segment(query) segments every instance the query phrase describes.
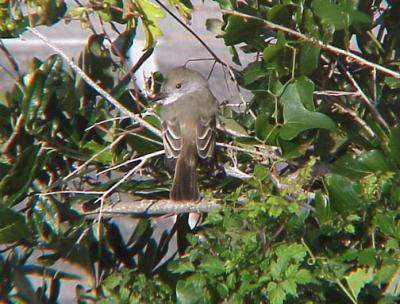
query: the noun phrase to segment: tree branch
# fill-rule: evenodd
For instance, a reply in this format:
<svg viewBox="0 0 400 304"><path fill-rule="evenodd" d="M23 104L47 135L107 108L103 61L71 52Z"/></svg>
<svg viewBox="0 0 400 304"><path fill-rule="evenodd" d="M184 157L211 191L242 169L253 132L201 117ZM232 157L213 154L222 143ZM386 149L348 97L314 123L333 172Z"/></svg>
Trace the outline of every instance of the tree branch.
<svg viewBox="0 0 400 304"><path fill-rule="evenodd" d="M265 27L273 30L280 31L284 32L298 39L310 42L315 44L322 49L335 54L348 58L352 59L362 66L367 66L373 69L375 69L385 74L395 78L400 79L400 73L387 68L375 63L369 61L355 54L350 52L325 43L315 38L310 38L303 34L296 31L280 25L271 22L258 17L235 11L229 10L221 10L222 14L232 15L241 17L245 19L250 19L257 20L264 23Z"/></svg>
<svg viewBox="0 0 400 304"><path fill-rule="evenodd" d="M171 213L177 214L194 212L199 213L208 212L222 208L223 207L215 202L217 201L207 201L203 200L197 203L191 202L184 202L180 203L171 201L167 199L156 200L146 199L128 202L121 202L107 206L103 206L103 210L101 212L103 216L125 216L129 215L140 216L148 216L163 215ZM82 208L78 212L86 216L97 215L100 213L100 208L93 211L87 211Z"/></svg>
<svg viewBox="0 0 400 304"><path fill-rule="evenodd" d="M69 58L62 50L57 47L52 43L43 35L37 30L33 28L29 27L27 29L33 34L39 38L48 46L52 49L64 59L76 73L80 75L85 82L96 91L104 98L121 112L126 115L127 115L133 120L138 123L151 132L161 138L161 132L143 119L137 115L133 113L119 102L106 91L97 84L77 65L71 60Z"/></svg>

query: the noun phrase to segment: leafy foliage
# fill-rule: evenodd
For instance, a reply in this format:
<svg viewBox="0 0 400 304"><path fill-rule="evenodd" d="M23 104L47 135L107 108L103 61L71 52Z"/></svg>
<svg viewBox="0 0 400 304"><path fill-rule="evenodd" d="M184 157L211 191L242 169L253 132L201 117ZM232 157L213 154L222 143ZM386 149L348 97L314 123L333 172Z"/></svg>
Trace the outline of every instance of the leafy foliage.
<svg viewBox="0 0 400 304"><path fill-rule="evenodd" d="M229 132L220 132L218 139L232 147L217 150L217 159L230 165L250 178L226 176L213 178L202 171L202 189L207 189L205 196L219 200L222 208L204 215L204 219L194 230L187 227L187 214L179 215L172 228L155 237L155 218L141 218L127 240L119 225L111 219L88 217L81 211L99 207L103 193L115 185L118 192L153 198L166 197L171 181L159 155L142 162L138 160L100 179L97 174L115 164L162 149L160 138L125 117L115 119L115 109L77 74L69 71L58 54L43 61L33 58L30 67L0 99L0 241L2 245L0 257L0 301L11 299L22 302L55 303L64 280L76 278L75 274L59 271L57 261L78 265L89 280L75 290L80 302L197 303L395 303L399 301L400 179L400 113L399 100L400 76L397 72L399 57L398 1L297 0L287 1L255 1L217 0L222 18L205 20L206 27L223 40L231 52L233 62L240 64L244 52L254 59L240 70L230 69L239 85L252 93L252 99L241 114L222 108L220 122ZM165 16L165 9L152 0L129 1L94 1L89 5L67 6L64 1L13 1L0 3L0 34L2 38L16 37L30 26L51 25L63 18L67 22L78 19L83 27L92 27L91 18L96 15L105 23L124 25L124 31L110 34L104 30L90 37L78 63L85 72L133 113L140 113L150 125L159 127L159 121L146 92L128 88L131 76L151 54L162 31L156 22ZM146 47L141 58L128 73L122 67L140 25L146 34ZM189 1L170 0L183 17L190 20L193 7ZM126 172L139 165L142 174L117 183ZM32 275L43 275L43 285L35 288L30 281ZM180 254L170 254L177 242Z"/></svg>

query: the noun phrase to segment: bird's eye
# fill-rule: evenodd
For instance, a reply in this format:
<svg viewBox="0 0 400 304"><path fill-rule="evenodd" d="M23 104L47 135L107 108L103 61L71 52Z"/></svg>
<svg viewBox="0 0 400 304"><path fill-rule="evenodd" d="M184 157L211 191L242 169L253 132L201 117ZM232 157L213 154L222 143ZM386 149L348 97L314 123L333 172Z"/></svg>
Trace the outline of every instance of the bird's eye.
<svg viewBox="0 0 400 304"><path fill-rule="evenodd" d="M176 86L176 89L179 89L183 86L181 85L183 84L180 83L176 84L175 88Z"/></svg>

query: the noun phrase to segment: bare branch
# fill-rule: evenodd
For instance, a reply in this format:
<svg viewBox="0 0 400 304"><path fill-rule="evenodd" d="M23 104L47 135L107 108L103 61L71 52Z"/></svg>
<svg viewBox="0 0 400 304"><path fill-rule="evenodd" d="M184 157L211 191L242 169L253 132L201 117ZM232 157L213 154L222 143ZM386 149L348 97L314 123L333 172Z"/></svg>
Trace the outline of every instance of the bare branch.
<svg viewBox="0 0 400 304"><path fill-rule="evenodd" d="M143 119L140 116L133 113L119 102L106 91L103 89L96 83L77 65L60 49L53 44L43 35L39 31L34 28L28 27L27 29L32 33L39 38L48 46L52 49L64 59L77 74L79 74L86 83L95 90L104 98L114 106L121 112L129 116L133 120L138 123L151 132L161 138L161 132Z"/></svg>
<svg viewBox="0 0 400 304"><path fill-rule="evenodd" d="M134 215L138 216L161 215L172 213L176 214L181 213L197 212L196 213L208 212L222 208L223 207L215 202L217 201L207 201L203 200L197 203L191 202L184 202L180 203L171 201L167 199L158 200L145 199L128 202L121 202L108 206L104 206L101 212L104 216L121 216ZM98 215L100 211L99 209L88 212L82 209L78 211L84 215Z"/></svg>

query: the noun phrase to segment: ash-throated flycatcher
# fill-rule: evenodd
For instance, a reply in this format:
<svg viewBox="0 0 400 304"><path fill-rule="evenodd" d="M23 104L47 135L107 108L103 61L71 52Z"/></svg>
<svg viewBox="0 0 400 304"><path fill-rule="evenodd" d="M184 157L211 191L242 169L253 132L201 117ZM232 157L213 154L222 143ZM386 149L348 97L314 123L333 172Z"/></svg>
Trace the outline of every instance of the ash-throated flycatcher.
<svg viewBox="0 0 400 304"><path fill-rule="evenodd" d="M161 113L163 133L163 139L167 163L171 166L175 168L173 183L169 198L174 201L198 201L200 198L196 168L198 157L202 159L208 159L212 158L215 144L215 130L217 110L217 105L216 100L210 91L206 79L198 72L189 69L185 67L177 67L168 72L161 88L160 103L162 104Z"/></svg>

